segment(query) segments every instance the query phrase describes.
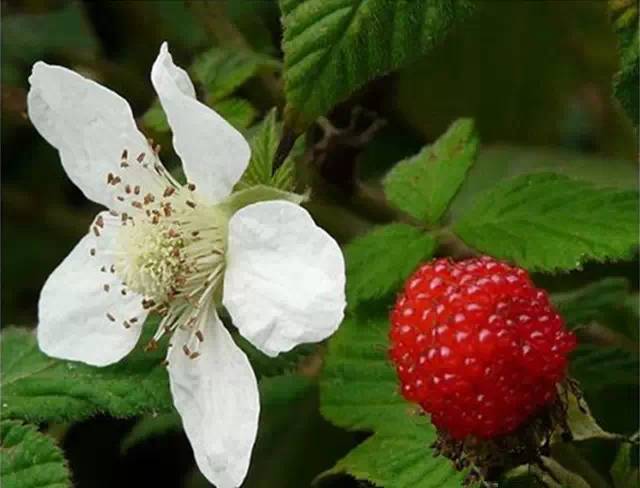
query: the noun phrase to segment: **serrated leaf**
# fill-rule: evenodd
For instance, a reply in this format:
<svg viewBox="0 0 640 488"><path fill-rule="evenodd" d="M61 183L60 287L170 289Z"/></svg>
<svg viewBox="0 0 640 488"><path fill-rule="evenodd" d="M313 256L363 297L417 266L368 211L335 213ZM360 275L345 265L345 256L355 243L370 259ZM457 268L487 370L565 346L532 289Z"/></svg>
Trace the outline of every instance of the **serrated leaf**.
<svg viewBox="0 0 640 488"><path fill-rule="evenodd" d="M639 122L640 101L638 88L640 84L640 34L638 28L638 5L636 0L609 0L609 4L613 25L618 38L620 61L620 70L614 75L613 86L614 94L631 120L637 130Z"/></svg>
<svg viewBox="0 0 640 488"><path fill-rule="evenodd" d="M387 488L451 486L460 486L463 474L457 472L449 461L441 457L435 459L429 446L435 439L435 430L426 417L417 413L415 408L404 400L400 393L395 372L387 357L388 342L387 337L389 324L385 314L367 319L353 316L348 317L330 341L320 384L321 400L321 414L338 426L352 430L374 431L375 435L346 456L329 472L345 471L360 479L367 479Z"/></svg>
<svg viewBox="0 0 640 488"><path fill-rule="evenodd" d="M618 452L611 468L611 475L613 482L615 488L636 488L640 487L640 473L637 462L637 455L635 466L632 460L633 460L632 453L633 445L629 443L623 443Z"/></svg>
<svg viewBox="0 0 640 488"><path fill-rule="evenodd" d="M638 192L596 188L591 184L550 173L539 173L515 178L501 183L478 198L476 205L469 209L455 225L454 230L468 245L496 257L513 261L519 265L534 271L544 271L569 270L581 267L584 262L615 260L630 258L638 243Z"/></svg>
<svg viewBox="0 0 640 488"><path fill-rule="evenodd" d="M348 473L358 479L365 479L380 487L389 488L460 488L465 474L453 471L449 464L441 459L430 456L425 453L425 448L433 439L408 436L387 436L375 434L354 449L337 463L333 468L323 474L323 476L344 472Z"/></svg>
<svg viewBox="0 0 640 488"><path fill-rule="evenodd" d="M231 49L220 47L214 47L196 58L190 70L195 80L203 86L207 94L207 99L214 102L231 94L239 87L262 70L271 71L279 70L281 66L280 62L266 55L247 50Z"/></svg>
<svg viewBox="0 0 640 488"><path fill-rule="evenodd" d="M345 253L347 282L346 287L347 301L352 308L361 301L379 298L398 290L402 283L408 276L421 262L430 259L435 249L436 243L433 237L419 229L405 224L397 223L377 228L365 235L356 239L346 246Z"/></svg>
<svg viewBox="0 0 640 488"><path fill-rule="evenodd" d="M303 128L318 116L323 114L369 80L387 73L424 54L443 38L455 22L469 14L474 7L473 2L462 0L434 0L427 2L408 0L280 0L284 29L283 49L285 54L285 89L288 106L286 118L290 125Z"/></svg>
<svg viewBox="0 0 640 488"><path fill-rule="evenodd" d="M276 110L272 109L256 128L250 140L252 154L248 167L235 189L245 189L257 185L265 185L288 191L292 190L295 185L295 158L301 153L303 141L299 138L290 154L279 168L273 174L273 160L280 138L282 128L276 117Z"/></svg>
<svg viewBox="0 0 640 488"><path fill-rule="evenodd" d="M2 453L0 457L0 477L3 488L71 488L70 474L61 449L57 447L53 439L38 432L35 426L12 420L3 420L0 424L1 435L0 446Z"/></svg>
<svg viewBox="0 0 640 488"><path fill-rule="evenodd" d="M622 349L584 344L579 346L572 354L570 365L571 375L579 381L583 389L597 392L608 385L637 385L640 371L640 365L637 354Z"/></svg>
<svg viewBox="0 0 640 488"><path fill-rule="evenodd" d="M164 351L143 352L143 345L147 343L144 337L129 356L117 364L103 368L91 367L80 363L53 359L43 354L38 348L34 334L26 329L8 328L3 330L0 341L1 351L2 378L0 384L2 390L1 417L22 419L32 421L60 421L81 419L97 413L107 413L121 418L147 412L164 411L171 409L172 405L165 368L161 363L164 357ZM146 336L153 332L153 327L146 326Z"/></svg>
<svg viewBox="0 0 640 488"><path fill-rule="evenodd" d="M439 138L433 145L426 147L416 155L397 164L384 180L385 194L390 203L419 220L434 224L438 222L465 179L466 173L475 159L479 142L472 119L460 119L450 126L446 133Z"/></svg>
<svg viewBox="0 0 640 488"><path fill-rule="evenodd" d="M230 97L213 103L213 109L230 124L239 130L247 128L254 120L257 115L257 111L250 102L244 99L235 97Z"/></svg>

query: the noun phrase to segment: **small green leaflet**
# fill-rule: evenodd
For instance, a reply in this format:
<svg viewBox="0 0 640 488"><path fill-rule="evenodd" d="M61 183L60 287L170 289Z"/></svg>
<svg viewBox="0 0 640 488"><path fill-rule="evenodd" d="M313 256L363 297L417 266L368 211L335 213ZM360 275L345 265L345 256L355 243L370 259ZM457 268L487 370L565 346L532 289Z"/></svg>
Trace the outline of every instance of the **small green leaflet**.
<svg viewBox="0 0 640 488"><path fill-rule="evenodd" d="M436 243L433 237L417 228L402 223L395 223L377 228L365 235L356 239L346 246L345 254L347 281L346 290L349 307L355 307L359 302L382 297L392 292L397 291L401 284L416 267L423 261L430 259L435 249Z"/></svg>
<svg viewBox="0 0 640 488"><path fill-rule="evenodd" d="M35 426L26 424L13 420L3 420L0 424L0 448L2 452L0 459L0 476L3 488L71 488L70 474L62 452L56 445L53 439L39 432Z"/></svg>
<svg viewBox="0 0 640 488"><path fill-rule="evenodd" d="M539 477L545 487L550 488L590 488L590 486L582 477L566 468L552 458L542 456L541 460L543 468L535 465L531 465L531 471Z"/></svg>
<svg viewBox="0 0 640 488"><path fill-rule="evenodd" d="M265 185L288 191L292 190L295 185L295 158L299 155L301 148L301 142L295 145L290 155L273 175L273 160L280 138L281 126L276 119L276 112L274 108L256 128L250 141L252 153L248 167L235 189L245 189L257 185Z"/></svg>
<svg viewBox="0 0 640 488"><path fill-rule="evenodd" d="M582 398L578 398L572 391L565 392L560 388L559 395L566 395L567 403L567 424L572 435L572 439L576 441L581 441L595 438L609 440L620 440L623 436L607 432L599 426L595 419L592 415L586 401Z"/></svg>
<svg viewBox="0 0 640 488"><path fill-rule="evenodd" d="M154 328L149 325L135 350L126 358L117 364L103 368L96 368L79 363L59 360L48 357L39 351L34 333L28 329L5 328L0 339L2 375L0 386L2 390L1 415L2 419L13 418L34 421L60 421L81 419L97 413L107 413L121 418L147 412L161 412L172 408L172 404L165 367L161 364L165 353L161 350L146 353L142 350Z"/></svg>
<svg viewBox="0 0 640 488"><path fill-rule="evenodd" d="M460 487L465 474L456 471L450 462L442 457L434 458L429 446L435 439L435 430L425 416L419 414L400 394L395 372L387 357L388 342L387 337L389 324L385 313L372 318L348 317L330 341L320 385L321 393L321 413L335 425L351 430L374 431L374 435L352 451L327 473L347 472L360 479L365 479L385 488L413 488Z"/></svg>
<svg viewBox="0 0 640 488"><path fill-rule="evenodd" d="M243 84L262 70L267 71L278 71L281 67L280 62L266 55L247 50L231 49L219 47L215 47L197 57L190 69L194 79L203 86L207 94L207 102L214 102L228 96Z"/></svg>
<svg viewBox="0 0 640 488"><path fill-rule="evenodd" d="M479 197L475 205L470 208L455 225L454 230L467 244L481 251L503 259L510 260L532 271L548 271L579 269L585 261L617 260L630 258L638 243L638 192L596 188L590 184L553 173L541 173L518 177L501 183Z"/></svg>
<svg viewBox="0 0 640 488"><path fill-rule="evenodd" d="M442 216L463 182L467 171L475 159L479 142L472 119L459 119L432 145L426 147L416 155L397 164L386 177L384 183L385 194L390 203L412 216L429 224L436 224Z"/></svg>
<svg viewBox="0 0 640 488"><path fill-rule="evenodd" d="M620 448L611 468L611 475L613 482L615 488L640 488L640 472L638 468L638 465L633 463L632 444L630 443L623 443Z"/></svg>
<svg viewBox="0 0 640 488"><path fill-rule="evenodd" d="M250 102L242 98L236 97L230 97L213 103L212 106L215 111L230 124L239 130L249 127L256 117L257 115L257 111Z"/></svg>
<svg viewBox="0 0 640 488"><path fill-rule="evenodd" d="M620 61L620 69L614 77L613 84L614 94L631 120L637 131L639 122L640 102L638 87L640 83L640 36L638 28L638 5L636 0L609 0L609 4L613 25L618 38Z"/></svg>
<svg viewBox="0 0 640 488"><path fill-rule="evenodd" d="M283 49L285 56L285 91L288 104L285 117L287 124L302 130L318 116L324 114L367 81L397 68L425 53L444 37L455 22L465 17L473 10L474 2L465 0L432 0L428 1L402 0L280 0L284 29Z"/></svg>

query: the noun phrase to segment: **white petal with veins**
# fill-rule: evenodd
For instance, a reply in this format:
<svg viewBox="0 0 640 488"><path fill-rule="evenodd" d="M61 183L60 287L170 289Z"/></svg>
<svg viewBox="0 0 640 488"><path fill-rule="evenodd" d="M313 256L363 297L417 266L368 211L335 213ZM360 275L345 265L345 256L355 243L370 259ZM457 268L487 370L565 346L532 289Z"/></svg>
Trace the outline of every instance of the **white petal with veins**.
<svg viewBox="0 0 640 488"><path fill-rule="evenodd" d="M250 159L250 148L243 136L213 110L195 99L195 90L186 72L174 64L166 43L163 44L152 69L152 81L173 132L173 143L176 153L181 157L185 173L190 181L196 185L198 195L209 203L216 203L230 194L233 187L244 173Z"/></svg>
<svg viewBox="0 0 640 488"><path fill-rule="evenodd" d="M110 232L114 232L113 219L107 212L102 212L96 220L102 217L103 227L92 225L92 229L76 246L60 265L50 275L41 292L38 310L39 320L37 335L40 349L50 356L63 359L81 361L91 365L104 366L118 361L130 352L138 341L147 312L143 309L141 303L142 297L129 291L121 292L125 288L112 269L113 261L109 251ZM100 236L95 236L95 226Z"/></svg>
<svg viewBox="0 0 640 488"><path fill-rule="evenodd" d="M46 140L59 151L63 166L69 177L89 199L113 209L122 208L123 204L116 199L116 187L107 183L109 173L116 176L122 172L121 158L125 148L132 160L142 154L150 155L152 151L146 139L136 126L129 104L119 95L95 82L63 67L49 65L43 62L36 62L29 80L31 87L28 94L28 115L35 127ZM143 186L146 191L157 191L152 178L142 169L133 166L126 171L129 183Z"/></svg>
<svg viewBox="0 0 640 488"><path fill-rule="evenodd" d="M285 201L270 201L253 204L243 208L233 215L229 224L227 267L224 282L223 301L240 333L265 353L272 357L301 343L320 341L334 332L342 321L345 304L345 267L342 252L334 239L316 224L306 210L299 206Z"/></svg>
<svg viewBox="0 0 640 488"><path fill-rule="evenodd" d="M212 304L208 311L208 321L202 329L203 339L198 350L200 356L194 359L187 356L181 347L189 341L191 333L188 329L178 329L172 339L172 346L167 357L171 390L176 408L181 415L185 432L191 443L199 470L218 488L232 488L240 486L246 475L257 431L259 412L259 396L257 382L247 357L236 345L216 314Z"/></svg>

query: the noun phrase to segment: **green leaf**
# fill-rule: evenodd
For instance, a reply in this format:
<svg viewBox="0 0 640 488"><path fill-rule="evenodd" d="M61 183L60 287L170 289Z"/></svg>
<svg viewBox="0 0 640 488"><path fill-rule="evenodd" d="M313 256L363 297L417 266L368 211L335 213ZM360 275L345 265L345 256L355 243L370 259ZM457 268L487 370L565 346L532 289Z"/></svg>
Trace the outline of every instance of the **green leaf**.
<svg viewBox="0 0 640 488"><path fill-rule="evenodd" d="M227 211L230 216L238 210L250 204L263 201L276 200L285 200L296 204L300 204L306 200L307 196L281 190L273 187L262 185L250 187L244 190L236 191L218 205Z"/></svg>
<svg viewBox="0 0 640 488"><path fill-rule="evenodd" d="M22 419L32 421L55 421L78 420L97 413L107 413L121 418L147 412L164 411L170 409L172 405L165 368L161 363L164 357L164 351L143 352L143 345L147 342L144 337L134 351L126 358L117 364L103 368L90 367L81 363L53 359L43 354L38 348L34 333L26 329L8 328L3 330L0 342L2 374L0 385L2 390L1 417ZM148 324L144 336L150 337L153 327Z"/></svg>
<svg viewBox="0 0 640 488"><path fill-rule="evenodd" d="M597 439L614 440L621 439L622 436L607 432L599 426L592 414L584 398L579 398L571 391L564 392L560 391L560 395L566 395L567 403L567 424L572 435L572 439L576 441L580 441L597 438Z"/></svg>
<svg viewBox="0 0 640 488"><path fill-rule="evenodd" d="M345 256L347 280L346 285L347 301L352 308L361 301L379 298L398 290L402 283L408 276L421 262L430 259L435 249L436 243L433 237L418 229L405 224L396 223L376 228L367 234L352 241L345 249Z"/></svg>
<svg viewBox="0 0 640 488"><path fill-rule="evenodd" d="M479 142L472 119L459 119L432 145L426 147L416 155L397 164L385 178L384 185L386 197L393 205L414 217L430 224L436 224L442 216L463 182L467 171L475 159Z"/></svg>
<svg viewBox="0 0 640 488"><path fill-rule="evenodd" d="M553 301L561 315L570 329L593 322L606 323L608 317L612 311L625 305L625 301L629 294L630 286L628 281L624 278L606 278L573 291L554 294Z"/></svg>
<svg viewBox="0 0 640 488"><path fill-rule="evenodd" d="M352 430L375 431L374 436L363 443L345 457L328 473L345 471L360 479L367 479L387 488L454 486L459 487L464 474L457 472L449 461L441 457L435 459L429 446L435 439L435 430L424 415L420 415L400 394L395 372L387 357L388 342L387 337L389 324L385 314L371 318L348 317L330 341L320 385L321 397L321 414L338 426Z"/></svg>
<svg viewBox="0 0 640 488"><path fill-rule="evenodd" d="M212 105L214 110L229 123L237 129L239 130L247 128L254 120L257 115L257 110L245 99L235 97L231 97L213 103Z"/></svg>
<svg viewBox="0 0 640 488"><path fill-rule="evenodd" d="M123 439L120 448L122 453L126 453L131 448L151 438L170 433L182 431L182 422L178 413L174 411L168 413L146 416L140 419L126 435Z"/></svg>
<svg viewBox="0 0 640 488"><path fill-rule="evenodd" d="M348 473L358 479L365 479L383 488L459 488L462 484L464 475L453 471L449 463L429 455L425 448L433 440L426 436L388 436L375 434L354 449L337 463L333 468L323 474L323 476L344 472Z"/></svg>
<svg viewBox="0 0 640 488"><path fill-rule="evenodd" d="M624 443L621 446L611 468L611 475L615 488L636 488L640 487L640 472L637 463L637 456L635 456L636 464L634 465L632 461L633 460L632 453L633 445L629 443Z"/></svg>
<svg viewBox="0 0 640 488"><path fill-rule="evenodd" d="M601 261L630 258L638 243L638 192L596 188L588 183L549 173L539 173L515 178L501 183L478 198L476 205L470 208L455 225L454 230L468 245L499 258L510 260L530 270L539 271L569 270L581 267L588 260Z"/></svg>
<svg viewBox="0 0 640 488"><path fill-rule="evenodd" d="M273 159L281 136L281 125L276 119L276 109L272 109L257 127L250 141L252 152L249 164L239 183L236 185L236 189L245 189L257 185L265 185L288 191L293 189L295 185L295 159L300 154L302 147L302 141L295 144L290 154L273 175Z"/></svg>
<svg viewBox="0 0 640 488"><path fill-rule="evenodd" d="M170 127L165 113L158 99L156 99L142 117L142 124L147 128L158 133L170 132Z"/></svg>
<svg viewBox="0 0 640 488"><path fill-rule="evenodd" d="M190 69L195 80L205 87L208 100L217 101L231 94L239 87L261 71L274 71L279 70L281 66L280 62L266 55L247 50L231 49L219 47L215 47L197 57Z"/></svg>
<svg viewBox="0 0 640 488"><path fill-rule="evenodd" d="M23 424L19 421L3 420L0 424L1 435L0 446L2 453L0 457L0 476L3 488L71 488L70 474L62 452L56 445L53 439L40 433L33 425Z"/></svg>
<svg viewBox="0 0 640 488"><path fill-rule="evenodd" d="M611 347L602 347L585 344L580 346L573 352L570 364L571 375L579 381L583 389L597 392L608 385L637 385L640 365L637 355L629 351Z"/></svg>
<svg viewBox="0 0 640 488"><path fill-rule="evenodd" d="M535 473L547 488L590 488L590 485L580 476L574 472L570 471L555 460L551 458L542 456L542 466L535 465L531 465L530 470Z"/></svg>
<svg viewBox="0 0 640 488"><path fill-rule="evenodd" d="M639 49L640 37L638 26L638 5L636 0L609 0L609 5L614 28L618 37L620 61L620 69L614 77L613 84L614 94L631 120L635 128L638 128L639 121L640 101L638 88L640 84L640 53Z"/></svg>
<svg viewBox="0 0 640 488"><path fill-rule="evenodd" d="M432 0L428 2L408 0L280 0L284 29L283 49L285 56L285 89L288 106L285 119L292 126L302 128L327 111L369 80L387 73L422 55L442 39L455 22L469 14L474 7L473 2L465 0Z"/></svg>

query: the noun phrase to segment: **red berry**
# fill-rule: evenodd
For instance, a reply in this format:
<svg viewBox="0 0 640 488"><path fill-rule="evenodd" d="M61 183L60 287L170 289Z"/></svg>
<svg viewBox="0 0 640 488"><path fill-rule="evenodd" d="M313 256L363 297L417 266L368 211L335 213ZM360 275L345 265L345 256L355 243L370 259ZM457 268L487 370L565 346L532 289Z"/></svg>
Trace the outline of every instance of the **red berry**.
<svg viewBox="0 0 640 488"><path fill-rule="evenodd" d="M563 321L550 302L546 291L535 288L526 271L488 257L456 262L440 258L420 267L408 280L391 314L390 354L400 380L402 394L407 400L418 403L430 414L433 424L458 440L472 435L482 438L490 438L512 432L534 413L556 397L556 384L564 379L566 373L567 355L577 345L575 335L565 329Z"/></svg>

